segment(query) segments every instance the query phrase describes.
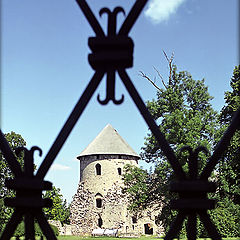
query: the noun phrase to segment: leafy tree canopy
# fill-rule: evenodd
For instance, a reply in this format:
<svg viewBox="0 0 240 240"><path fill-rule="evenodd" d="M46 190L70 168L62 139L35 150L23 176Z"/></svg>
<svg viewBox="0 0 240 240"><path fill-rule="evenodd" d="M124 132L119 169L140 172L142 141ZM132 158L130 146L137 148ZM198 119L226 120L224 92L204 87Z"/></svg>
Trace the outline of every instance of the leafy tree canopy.
<svg viewBox="0 0 240 240"><path fill-rule="evenodd" d="M5 180L11 178L13 178L13 175L9 167L7 162L2 153L1 151L0 154L0 229L3 225L3 224L7 222L11 215L14 209L10 208L9 208L4 205L4 198L14 196L14 191L10 190L5 187ZM12 131L12 132L4 134L6 139L8 142L10 146L14 153L15 148L27 146L25 141L20 134L18 134ZM23 166L23 154L18 157L15 155L21 166Z"/></svg>
<svg viewBox="0 0 240 240"><path fill-rule="evenodd" d="M225 198L231 199L235 203L239 205L240 203L240 171L239 173L240 165L240 127L235 133L229 145L227 150L221 159L219 166L219 199ZM225 105L222 109L220 115L220 120L224 127L225 130L229 125L234 114L240 107L240 64L234 68L232 79L231 77L230 85L233 90L225 92Z"/></svg>
<svg viewBox="0 0 240 240"><path fill-rule="evenodd" d="M50 190L46 191L43 197L44 198L48 198L52 200L53 202L53 204L51 208L44 208L44 212L47 219L50 220L58 220L63 224L69 224L69 220L70 212L69 208L67 205L67 201L63 199L63 195L61 194L60 189L53 186L52 190Z"/></svg>
<svg viewBox="0 0 240 240"><path fill-rule="evenodd" d="M188 173L188 154L182 151L183 146L189 146L194 149L200 146L206 147L210 153L213 151L222 134L229 124L234 113L239 107L240 82L239 81L239 66L234 69L233 76L230 83L233 91L226 92L225 96L226 104L219 115L211 105L212 97L208 94L208 89L203 80L194 80L189 72L184 71L178 72L176 66L172 64L172 59L168 59L170 71L168 83L164 82L162 76L163 88L158 87L148 76L141 72L142 76L151 82L157 90L156 99L147 102L147 107L158 124L161 131L173 149L185 172ZM161 210L157 220L163 225L167 232L176 212L170 210L169 201L177 196L169 192L168 187L170 182L174 177L173 171L155 138L150 132L145 139L141 155L142 159L155 164L155 168L153 174L148 174L144 171L133 168L127 167L124 179L126 190L130 196L130 203L129 208L133 211L155 204L161 205ZM223 236L239 236L240 232L236 230L239 226L239 194L239 156L240 136L238 131L234 136L228 149L214 173L214 179L218 181L219 189L217 193L214 197L220 200L215 210L211 212L212 218ZM204 153L200 153L198 163L199 173L205 165L208 156ZM200 222L198 225L198 236L207 237L206 232ZM220 223L225 221L230 216L229 223L221 228Z"/></svg>
<svg viewBox="0 0 240 240"><path fill-rule="evenodd" d="M213 109L210 101L213 99L208 93L208 89L205 85L204 80L194 80L191 75L191 74L185 71L177 72L176 66L173 66L171 76L167 84L164 84L165 88L160 88L157 92L156 100L148 101L147 106L149 110L159 124L160 131L164 133L167 140L175 152L182 165L186 164L185 157L181 150L183 146L189 146L194 149L199 146L205 146L210 152L213 147L215 135L219 128L218 117L217 112ZM142 159L148 162L158 163L156 162L166 161L165 155L162 152L154 136L150 133L146 138L141 155ZM207 158L202 153L201 158L203 158L202 164L203 166Z"/></svg>

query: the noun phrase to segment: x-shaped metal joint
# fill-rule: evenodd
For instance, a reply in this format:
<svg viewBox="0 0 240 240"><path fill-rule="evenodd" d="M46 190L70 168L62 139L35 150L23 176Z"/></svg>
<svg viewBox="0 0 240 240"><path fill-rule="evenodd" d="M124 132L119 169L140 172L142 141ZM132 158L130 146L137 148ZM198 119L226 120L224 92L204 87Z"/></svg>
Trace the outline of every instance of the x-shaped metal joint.
<svg viewBox="0 0 240 240"><path fill-rule="evenodd" d="M188 216L187 233L187 238L191 240L196 239L197 231L197 215L198 213L206 229L212 228L209 232L210 236L214 239L221 239L221 238L211 221L208 214L207 215L207 210L214 209L215 204L214 200L207 199L207 192L215 192L216 188L215 183L204 180L200 180L198 177L198 154L202 151L207 155L207 149L203 147L199 147L193 152L192 148L187 146L187 147L182 148L182 151L189 151L189 159L188 164L189 172L187 177L186 175L186 180L175 181L171 183L170 187L170 191L179 193L179 200L171 200L170 207L179 211L175 221L173 223L170 230L166 236L166 239L171 239L170 236L172 235L176 235L181 229L183 221Z"/></svg>
<svg viewBox="0 0 240 240"><path fill-rule="evenodd" d="M107 105L110 100L115 104L120 104L124 101L124 97L122 94L121 99L117 100L115 96L115 74L118 69L124 69L132 67L133 63L133 49L134 45L132 39L128 35L129 32L141 11L145 4L146 4L147 0L138 0L133 7L129 14L125 20L118 33L116 32L117 22L117 14L121 12L125 15L124 9L120 7L116 7L112 12L107 8L102 8L99 13L101 17L104 13L108 14L108 30L106 36L104 32L85 0L77 0L78 3L93 29L96 34L96 37L91 37L88 42L89 46L92 51L88 58L89 62L92 67L96 72L103 71L107 74L106 93L106 97L103 101L98 94L97 98L98 102L103 105Z"/></svg>
<svg viewBox="0 0 240 240"><path fill-rule="evenodd" d="M195 240L197 232L196 223L196 217L198 213L200 219L208 232L210 237L215 240L222 239L211 220L209 215L207 214L207 210L214 209L215 201L213 200L207 199L207 192L215 192L216 188L215 184L213 182L209 182L208 179L221 156L226 150L232 137L240 125L240 108L235 114L230 125L216 147L213 153L208 160L206 166L198 177L198 166L197 162L198 154L201 151L207 153L207 149L203 147L199 147L194 151L189 147L183 147L183 151L187 150L189 153L189 176L187 177L185 173L183 179L176 171L175 173L178 180L171 183L170 187L170 191L179 193L179 199L170 201L171 208L179 211L177 216L165 238L165 240L173 239L181 229L184 219L188 217L187 231L188 239Z"/></svg>
<svg viewBox="0 0 240 240"><path fill-rule="evenodd" d="M42 190L52 190L52 182L44 181L40 178L34 175L34 162L33 157L34 151L38 150L41 157L42 153L41 149L37 147L32 147L30 151L23 147L17 148L15 152L17 156L22 152L24 152L24 163L23 170L14 155L3 135L0 130L0 147L15 177L14 179L6 180L6 186L10 189L16 190L16 198L5 198L5 205L16 209L13 214L1 236L1 240L7 240L11 238L15 231L18 225L22 220L24 215L25 227L25 231L26 239L35 239L34 219L37 220L41 229L45 236L49 239L56 239L54 234L43 213L42 208L52 206L52 201L49 199L42 199Z"/></svg>

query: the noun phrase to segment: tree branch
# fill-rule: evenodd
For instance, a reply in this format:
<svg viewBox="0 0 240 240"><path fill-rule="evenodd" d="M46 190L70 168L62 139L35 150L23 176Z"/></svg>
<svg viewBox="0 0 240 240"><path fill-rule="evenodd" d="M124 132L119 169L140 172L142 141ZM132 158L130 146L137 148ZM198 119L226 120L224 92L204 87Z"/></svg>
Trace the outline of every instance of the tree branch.
<svg viewBox="0 0 240 240"><path fill-rule="evenodd" d="M139 72L141 73L140 76L143 76L141 77L146 78L157 90L161 91L161 88L156 85L148 76L141 71Z"/></svg>
<svg viewBox="0 0 240 240"><path fill-rule="evenodd" d="M174 52L172 52L172 54L170 58L170 60L168 57L165 51L163 49L163 52L165 56L166 60L167 59L169 67L169 85L172 85L172 69L174 56Z"/></svg>

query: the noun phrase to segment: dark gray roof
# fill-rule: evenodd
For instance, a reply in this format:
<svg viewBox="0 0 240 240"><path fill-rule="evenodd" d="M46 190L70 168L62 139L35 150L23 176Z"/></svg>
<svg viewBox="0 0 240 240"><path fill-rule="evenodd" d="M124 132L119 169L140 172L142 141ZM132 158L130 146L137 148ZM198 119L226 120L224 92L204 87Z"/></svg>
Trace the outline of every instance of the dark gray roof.
<svg viewBox="0 0 240 240"><path fill-rule="evenodd" d="M127 155L134 156L140 158L139 156L128 144L118 133L109 123L97 136L80 154L77 158L84 156L92 155L109 154L114 154Z"/></svg>

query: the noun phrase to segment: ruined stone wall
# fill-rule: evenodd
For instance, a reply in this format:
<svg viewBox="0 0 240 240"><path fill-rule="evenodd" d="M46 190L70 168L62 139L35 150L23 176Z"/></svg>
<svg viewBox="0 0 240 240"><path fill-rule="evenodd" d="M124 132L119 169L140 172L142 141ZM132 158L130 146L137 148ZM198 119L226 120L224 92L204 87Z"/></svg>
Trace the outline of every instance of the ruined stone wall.
<svg viewBox="0 0 240 240"><path fill-rule="evenodd" d="M70 208L71 214L70 218L71 224L76 226L73 231L73 235L90 235L93 230L100 227L106 229L118 229L119 234L139 235L144 234L144 224L149 224L153 229L153 234L159 234L163 229L155 224L156 209L152 208L144 211L137 215L137 222L133 221L134 214L128 211L128 198L126 194L123 194L122 189L123 183L122 176L124 173L123 169L126 164L130 164L138 167L137 157L122 155L96 155L94 156L87 156L81 157L80 169L81 179L76 193L74 197ZM101 175L96 174L96 164L101 164ZM101 207L97 206L97 199L101 199ZM100 218L102 224L99 226ZM117 169L121 169L120 173Z"/></svg>
<svg viewBox="0 0 240 240"><path fill-rule="evenodd" d="M127 195L123 194L120 186L116 183L108 190L107 194L103 196L103 202L102 208L96 208L95 201L95 193L91 192L87 189L84 188L85 183L80 181L79 185L78 190L73 199L71 206L71 215L70 219L71 223L75 225L73 233L75 235L90 235L93 229L99 228L98 223L98 219L101 218L103 223L101 228L106 229L118 229L120 235L132 236L136 236L141 235L145 233L144 224L149 224L153 229L153 235L163 235L163 228L155 223L155 219L160 209L153 207L136 214L131 213L127 208L128 204L128 200ZM136 218L136 222L132 221L134 216Z"/></svg>
<svg viewBox="0 0 240 240"><path fill-rule="evenodd" d="M103 219L101 228L112 229L118 229L121 231L125 222L127 211L127 198L122 194L121 187L117 184L113 184L112 186L102 198L102 207L97 209L96 204L96 197L94 192L91 192L87 189L85 189L85 182L79 182L78 190L74 197L70 208L71 214L70 218L71 224L77 225L74 234L75 235L90 235L93 229L99 228L98 223L99 218Z"/></svg>
<svg viewBox="0 0 240 240"><path fill-rule="evenodd" d="M57 220L48 220L48 222L52 225L57 227L59 234L60 235L73 235L73 233L75 232L75 228L76 226L75 225L71 225L65 224L62 226L61 222Z"/></svg>
<svg viewBox="0 0 240 240"><path fill-rule="evenodd" d="M71 215L70 218L70 223L76 225L75 231L72 233L75 235L83 235L88 234L92 231L90 230L95 228L94 223L95 218L96 218L95 214L92 210L94 206L93 205L93 194L86 189L84 189L84 183L80 181L77 192L74 196L70 208Z"/></svg>

